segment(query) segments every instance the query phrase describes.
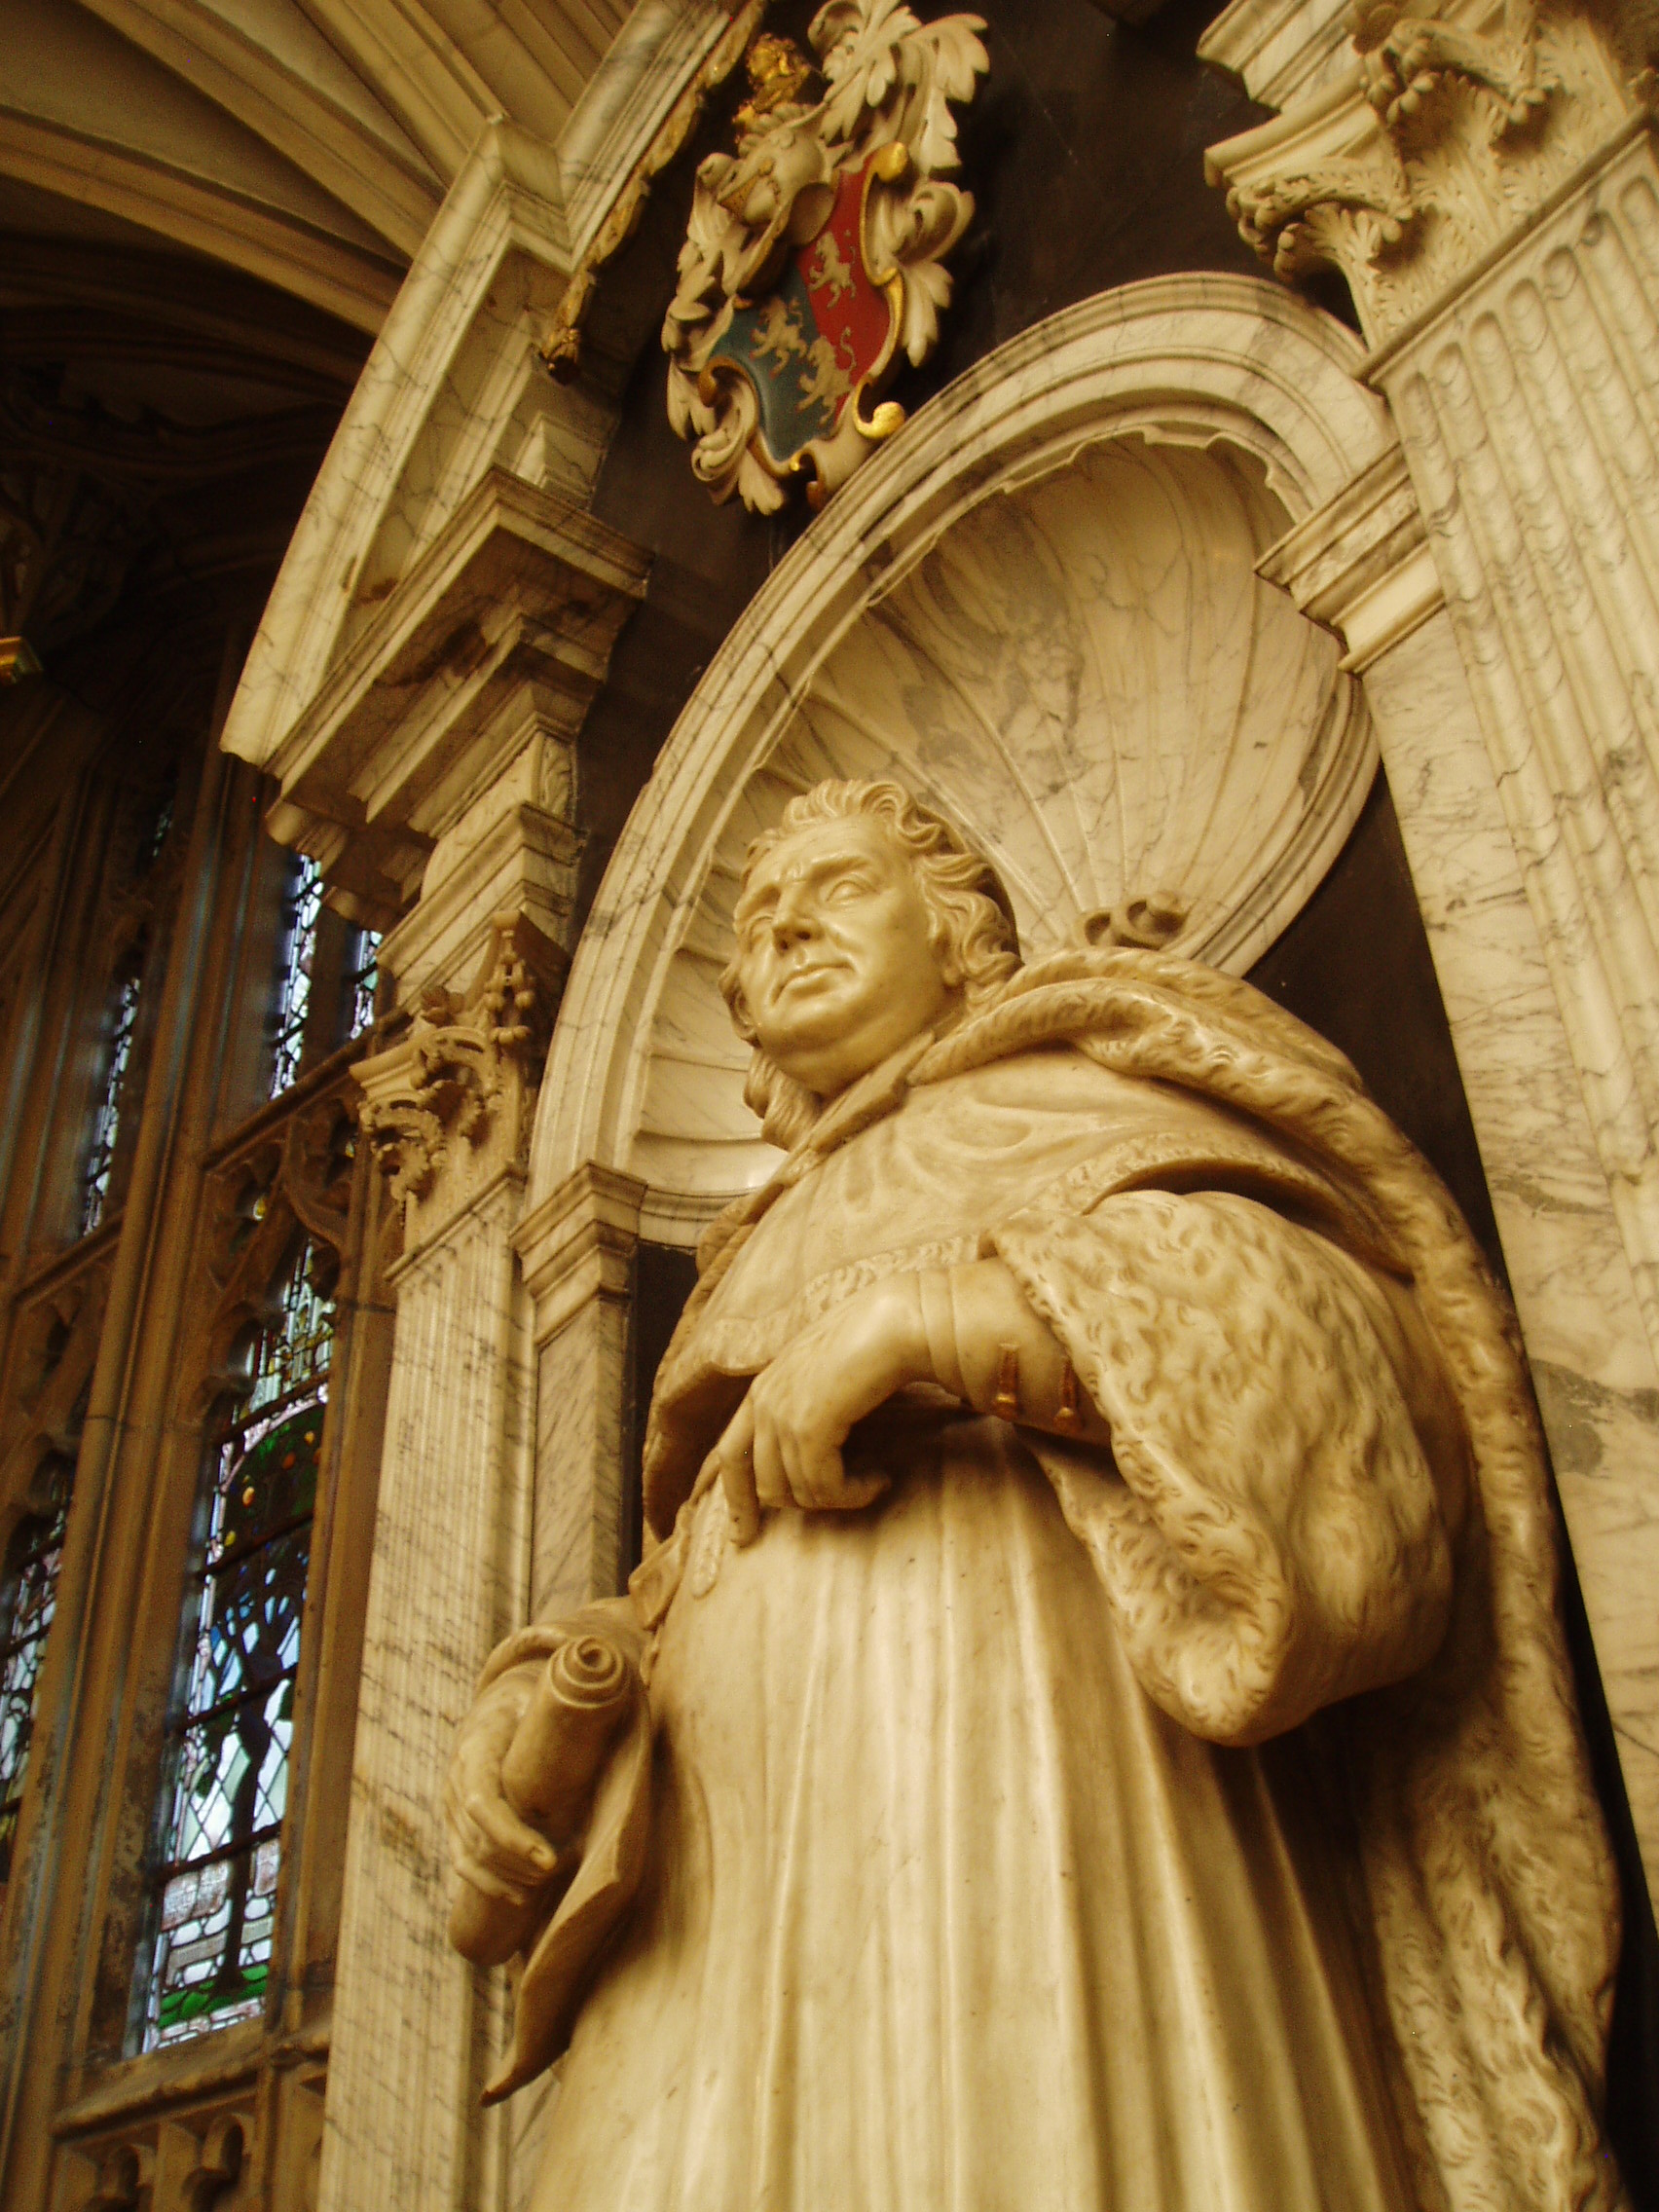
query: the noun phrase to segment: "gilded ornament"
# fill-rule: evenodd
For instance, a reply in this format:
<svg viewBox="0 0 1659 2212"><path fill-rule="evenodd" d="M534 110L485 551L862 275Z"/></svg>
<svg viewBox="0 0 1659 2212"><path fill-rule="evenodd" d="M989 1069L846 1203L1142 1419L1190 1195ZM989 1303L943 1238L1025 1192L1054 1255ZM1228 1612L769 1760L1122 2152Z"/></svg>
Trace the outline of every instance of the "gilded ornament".
<svg viewBox="0 0 1659 2212"><path fill-rule="evenodd" d="M904 422L903 407L879 397L903 356L918 366L933 351L952 282L941 263L973 218L973 196L940 177L959 166L951 102L968 100L987 63L978 18L957 14L925 25L898 0L830 0L808 27L816 65L791 41L766 33L745 57L751 94L736 112L737 149L703 161L662 343L671 359L667 407L676 432L693 443L692 468L720 501L736 493L753 511L775 512L792 478L803 477L816 509Z"/></svg>

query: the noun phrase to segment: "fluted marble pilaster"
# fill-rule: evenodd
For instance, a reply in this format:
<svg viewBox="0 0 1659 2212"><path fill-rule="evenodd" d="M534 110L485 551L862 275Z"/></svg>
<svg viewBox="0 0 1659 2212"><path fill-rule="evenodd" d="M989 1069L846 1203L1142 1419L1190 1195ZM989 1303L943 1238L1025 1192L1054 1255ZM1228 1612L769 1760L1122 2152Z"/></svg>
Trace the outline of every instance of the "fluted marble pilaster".
<svg viewBox="0 0 1659 2212"><path fill-rule="evenodd" d="M1262 571L1289 589L1306 611L1339 631L1361 677L1429 940L1529 1355L1649 1883L1659 1897L1659 1748L1654 1747L1659 1622L1650 1595L1659 1577L1659 1367L1644 1325L1630 1253L1581 1072L1582 1038L1570 1030L1511 821L1514 804L1476 704L1477 682L1430 555L1429 528L1396 447L1266 555Z"/></svg>
<svg viewBox="0 0 1659 2212"><path fill-rule="evenodd" d="M1375 375L1392 403L1509 830L1558 1000L1650 1344L1659 1349L1659 173L1646 135L1621 148L1602 171L1427 325L1380 360Z"/></svg>
<svg viewBox="0 0 1659 2212"><path fill-rule="evenodd" d="M531 1304L511 1243L523 1202L523 1153L563 957L523 918L501 913L491 926L491 953L465 1001L435 1000L394 1047L358 1064L362 1130L384 1159L404 1207L405 1254L390 1272L398 1306L359 1692L319 2198L320 2212L355 2212L382 2203L403 2212L501 2212L509 2200L510 2122L478 2106L505 2035L503 1977L472 1969L448 1947L443 1784L457 1734L489 1650L529 1614L533 1469Z"/></svg>
<svg viewBox="0 0 1659 2212"><path fill-rule="evenodd" d="M412 2212L477 2212L505 2202L504 2136L498 2117L479 2113L478 2096L502 2043L501 1978L472 1969L447 1946L441 1784L484 1657L526 1615L530 1472L524 1410L530 1389L528 1305L508 1242L520 1199L517 1178L505 1175L431 1247L405 1264L397 1282L398 1313L363 1656L319 2201L323 2212L358 2212L371 2203Z"/></svg>

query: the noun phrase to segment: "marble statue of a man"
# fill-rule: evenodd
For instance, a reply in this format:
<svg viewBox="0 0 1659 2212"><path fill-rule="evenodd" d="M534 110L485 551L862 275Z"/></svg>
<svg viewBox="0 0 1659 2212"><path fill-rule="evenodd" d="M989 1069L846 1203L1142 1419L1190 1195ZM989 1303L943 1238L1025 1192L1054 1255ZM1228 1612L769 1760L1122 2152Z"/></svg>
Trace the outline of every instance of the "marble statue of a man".
<svg viewBox="0 0 1659 2212"><path fill-rule="evenodd" d="M1332 1049L1241 983L1159 952L1077 950L1022 967L1003 887L948 826L891 784L823 784L750 851L725 991L756 1060L749 1094L788 1155L772 1180L710 1229L696 1289L657 1380L646 1452L647 1554L629 1598L518 1637L494 1659L460 1745L449 1797L464 1935L475 1956L526 1952L509 2088L568 2046L535 2204L548 2212L1547 2212L1623 2202L1597 2120L1618 1915L1556 1623L1554 1537L1537 1434L1506 1310L1444 1190ZM548 1666L612 1652L620 1729L572 1796L559 1736L526 1737Z"/></svg>

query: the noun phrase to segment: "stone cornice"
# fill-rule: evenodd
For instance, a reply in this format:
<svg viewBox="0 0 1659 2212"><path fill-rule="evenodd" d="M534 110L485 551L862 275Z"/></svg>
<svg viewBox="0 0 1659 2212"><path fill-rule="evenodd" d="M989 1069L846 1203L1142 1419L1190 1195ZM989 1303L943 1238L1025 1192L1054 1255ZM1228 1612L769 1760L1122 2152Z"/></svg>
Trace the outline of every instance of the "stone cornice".
<svg viewBox="0 0 1659 2212"><path fill-rule="evenodd" d="M270 820L275 835L316 853L334 884L353 897L367 914L390 918L416 890L431 845L494 780L518 747L516 724L502 713L523 682L532 681L572 737L604 676L620 624L644 593L647 560L639 548L564 498L494 467L469 494L410 573L354 639L269 763L282 789Z"/></svg>
<svg viewBox="0 0 1659 2212"><path fill-rule="evenodd" d="M1443 604L1443 593L1404 455L1396 445L1375 460L1330 501L1292 530L1260 559L1258 573L1288 590L1304 612L1345 639L1344 667L1359 673L1414 630Z"/></svg>

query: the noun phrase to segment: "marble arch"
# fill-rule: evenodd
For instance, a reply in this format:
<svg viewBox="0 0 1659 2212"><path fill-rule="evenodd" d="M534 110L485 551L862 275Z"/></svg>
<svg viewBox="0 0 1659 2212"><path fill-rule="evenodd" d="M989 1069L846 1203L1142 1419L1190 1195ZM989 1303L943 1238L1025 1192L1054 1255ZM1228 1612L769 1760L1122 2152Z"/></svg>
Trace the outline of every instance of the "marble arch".
<svg viewBox="0 0 1659 2212"><path fill-rule="evenodd" d="M625 828L575 957L539 1102L532 1154L530 1209L590 1167L643 1184L642 1234L686 1243L721 1201L770 1171L740 1091L745 1060L715 989L723 927L745 845L796 790L826 774L897 773L988 841L1006 873L1028 943L1056 940L1080 912L1153 891L1179 891L1190 907L1177 946L1240 971L1270 944L1320 879L1359 812L1377 762L1376 739L1339 643L1257 571L1272 547L1395 446L1384 407L1356 381L1360 343L1320 312L1264 281L1210 274L1151 280L1086 300L998 349L943 394L820 517L752 604L692 696Z"/></svg>

